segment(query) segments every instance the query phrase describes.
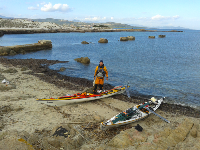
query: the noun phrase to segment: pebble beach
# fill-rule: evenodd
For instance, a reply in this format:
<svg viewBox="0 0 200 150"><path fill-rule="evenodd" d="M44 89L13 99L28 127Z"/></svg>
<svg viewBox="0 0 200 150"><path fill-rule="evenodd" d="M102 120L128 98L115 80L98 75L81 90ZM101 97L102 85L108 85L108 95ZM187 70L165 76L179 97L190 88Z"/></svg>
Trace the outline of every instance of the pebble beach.
<svg viewBox="0 0 200 150"><path fill-rule="evenodd" d="M0 132L0 149L8 150L17 149L25 150L26 149L44 150L49 149L55 150L80 149L84 150L89 149L99 150L110 149L126 149L124 150L144 149L200 149L200 111L195 109L181 106L171 105L165 103L155 112L171 122L167 123L156 116L152 114L148 117L137 122L124 126L103 131L99 130L99 125L122 111L128 108L147 100L134 97L129 99L124 95L119 95L109 98L87 102L56 107L42 104L35 100L39 98L46 98L63 96L67 94L72 94L77 93L92 87L92 81L79 78L74 78L61 75L55 71L48 69L48 65L59 63L59 61L37 60L32 59L20 60L9 60L5 58L0 58L0 80L6 79L9 83L8 85L1 83L0 89L1 95L0 99L1 103L0 110L1 115ZM142 133L135 129L138 123L143 128ZM106 85L105 88L112 88L112 85ZM47 64L42 66L41 64Z"/></svg>

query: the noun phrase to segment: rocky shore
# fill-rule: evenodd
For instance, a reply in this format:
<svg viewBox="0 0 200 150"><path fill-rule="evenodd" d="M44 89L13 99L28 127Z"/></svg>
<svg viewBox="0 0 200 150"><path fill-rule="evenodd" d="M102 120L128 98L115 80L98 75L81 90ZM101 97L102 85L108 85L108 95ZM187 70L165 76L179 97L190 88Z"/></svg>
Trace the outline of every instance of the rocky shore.
<svg viewBox="0 0 200 150"><path fill-rule="evenodd" d="M0 18L0 37L2 33L3 34L24 34L43 33L56 33L63 32L61 33L78 32L82 33L89 32L184 32L175 30L167 31L148 30L142 29L121 29L103 28L104 27L99 28L92 26L71 26L64 24L60 25L53 22L36 22L29 19L4 19Z"/></svg>
<svg viewBox="0 0 200 150"><path fill-rule="evenodd" d="M37 98L46 98L64 96L62 95L71 94L83 91L86 87L92 87L92 81L84 79L65 76L60 74L56 71L50 70L47 66L57 63L68 63L63 61L51 60L23 59L25 60L0 58L0 80L7 79L13 87L5 89L6 85L0 86L1 97L0 98L1 103L0 110L0 149L51 149L56 150L65 149L93 149L97 150L104 149L128 149L126 150L143 149L200 149L200 111L189 107L185 107L177 105L173 105L164 103L156 112L172 123L168 124L152 114L146 119L118 128L111 129L106 131L100 131L99 126L100 122L107 120L121 111L141 102L147 101L145 99L133 97L130 99L123 95L118 95L114 97L90 102L86 102L78 104L74 104L58 107L54 107L41 104L36 101ZM138 124L144 128L142 132L137 131L134 127ZM104 88L108 89L113 87L112 86L107 84Z"/></svg>
<svg viewBox="0 0 200 150"><path fill-rule="evenodd" d="M63 33L78 32L82 33L89 32L184 32L182 31L173 30L169 31L161 31L153 30L137 29L72 29L74 28L68 29L28 29L30 28L24 29L1 29L0 27L0 32L2 32L4 34L26 34L43 33Z"/></svg>

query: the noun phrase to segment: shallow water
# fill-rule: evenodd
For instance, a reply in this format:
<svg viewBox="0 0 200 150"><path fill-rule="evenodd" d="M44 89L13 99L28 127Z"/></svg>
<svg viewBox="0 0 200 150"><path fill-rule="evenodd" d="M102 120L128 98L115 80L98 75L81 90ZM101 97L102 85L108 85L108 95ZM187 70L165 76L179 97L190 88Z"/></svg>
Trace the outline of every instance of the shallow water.
<svg viewBox="0 0 200 150"><path fill-rule="evenodd" d="M56 64L49 67L52 69L58 69L66 66L67 70L61 73L69 76L85 78L93 80L94 72L95 68L98 64L100 59L103 59L109 73L109 80L104 82L114 85L125 84L129 83L131 87L131 95L137 96L148 97L153 96L166 97L166 101L169 103L176 103L184 105L188 105L194 107L200 107L200 90L199 86L200 82L200 35L200 31L190 30L186 30L183 32L117 32L111 33L107 32L101 33L52 33L9 35L5 35L0 38L0 46L17 45L33 43L37 43L37 41L42 39L51 40L53 44L52 50L46 50L30 53L23 55L10 56L7 58L17 58L24 59L28 58L49 59L65 61L69 61L69 63L61 64ZM89 65L83 65L73 60L79 57L89 57L91 62ZM136 41L119 42L119 38L123 36L136 36ZM98 43L99 38L107 38L109 42L105 44ZM161 34L167 35L165 38L157 38ZM82 41L92 42L86 45L81 44ZM148 36L155 36L155 39L149 39Z"/></svg>

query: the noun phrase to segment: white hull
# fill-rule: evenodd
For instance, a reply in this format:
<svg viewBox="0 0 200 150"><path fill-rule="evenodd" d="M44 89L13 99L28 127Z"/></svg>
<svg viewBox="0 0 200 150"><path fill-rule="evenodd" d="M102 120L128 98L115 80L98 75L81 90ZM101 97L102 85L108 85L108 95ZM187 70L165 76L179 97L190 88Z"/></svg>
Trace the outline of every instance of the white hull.
<svg viewBox="0 0 200 150"><path fill-rule="evenodd" d="M37 100L38 102L52 106L62 106L67 104L78 103L89 101L91 101L95 100L109 97L114 95L121 94L126 90L121 90L121 91L113 93L106 95L99 96L95 97L84 98L76 99L67 100L63 99L57 100L59 99L55 100Z"/></svg>
<svg viewBox="0 0 200 150"><path fill-rule="evenodd" d="M124 125L135 122L142 119L147 117L147 116L152 113L150 111L147 113L140 110L135 106L131 108L133 108L134 111L135 109L137 114L132 116L129 120L122 121L118 121L115 123L111 122L116 119L117 116L121 114L122 113L120 113L113 117L111 119L104 123L102 122L100 125L100 129L103 130L110 129L108 128L118 127L122 125ZM158 100L157 99L157 104L155 104L151 103L152 106L147 106L147 107L152 109L153 111L157 110L157 109L161 104L163 100L163 98L162 98ZM140 104L138 105L142 105L144 104ZM128 110L128 109L124 111L124 112Z"/></svg>

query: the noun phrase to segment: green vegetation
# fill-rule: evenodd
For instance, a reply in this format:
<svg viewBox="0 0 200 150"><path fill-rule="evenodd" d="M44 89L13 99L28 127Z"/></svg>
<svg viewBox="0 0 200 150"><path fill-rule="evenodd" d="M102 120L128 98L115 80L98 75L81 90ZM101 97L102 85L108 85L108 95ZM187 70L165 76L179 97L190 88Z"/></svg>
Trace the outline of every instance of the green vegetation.
<svg viewBox="0 0 200 150"><path fill-rule="evenodd" d="M92 27L107 27L109 26L101 25L97 25L99 26L95 25Z"/></svg>

